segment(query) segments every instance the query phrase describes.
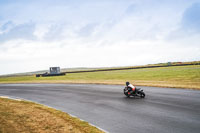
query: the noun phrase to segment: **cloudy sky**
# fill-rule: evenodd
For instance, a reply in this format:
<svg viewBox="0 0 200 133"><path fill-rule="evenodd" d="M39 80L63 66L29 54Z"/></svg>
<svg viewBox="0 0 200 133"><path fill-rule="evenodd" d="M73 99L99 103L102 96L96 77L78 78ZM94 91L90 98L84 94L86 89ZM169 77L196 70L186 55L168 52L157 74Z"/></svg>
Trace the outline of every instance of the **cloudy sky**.
<svg viewBox="0 0 200 133"><path fill-rule="evenodd" d="M200 0L55 0L0 0L0 74L4 74L48 69L51 66L60 66L61 68L82 67L97 67L126 66L138 65L174 61L191 61L200 60Z"/></svg>

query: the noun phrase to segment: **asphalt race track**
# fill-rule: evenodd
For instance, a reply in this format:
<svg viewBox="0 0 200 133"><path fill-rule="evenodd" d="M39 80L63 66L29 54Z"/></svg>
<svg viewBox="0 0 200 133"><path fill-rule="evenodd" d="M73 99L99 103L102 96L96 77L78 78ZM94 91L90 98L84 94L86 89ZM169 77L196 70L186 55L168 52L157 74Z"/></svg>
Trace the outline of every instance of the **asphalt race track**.
<svg viewBox="0 0 200 133"><path fill-rule="evenodd" d="M101 85L79 84L0 84L0 96L8 96L21 98L33 101L56 108L65 112L67 112L104 129L109 132L114 133L200 133L200 91L195 90L181 89L166 88L148 87L141 87L146 94L146 99L134 98L126 98L122 91L124 86L116 85Z"/></svg>

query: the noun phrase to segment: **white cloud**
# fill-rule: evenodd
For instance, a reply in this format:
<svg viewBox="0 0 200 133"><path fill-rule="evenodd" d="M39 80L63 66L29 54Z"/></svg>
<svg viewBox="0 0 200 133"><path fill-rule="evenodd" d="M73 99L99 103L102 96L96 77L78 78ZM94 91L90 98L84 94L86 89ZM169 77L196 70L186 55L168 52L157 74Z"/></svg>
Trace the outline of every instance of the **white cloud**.
<svg viewBox="0 0 200 133"><path fill-rule="evenodd" d="M184 29L181 24L183 20L183 16L186 10L191 6L193 2L183 1L179 4L172 1L166 1L163 4L157 1L130 1L124 2L108 1L96 2L87 1L79 3L63 3L54 5L53 3L34 3L17 4L13 4L0 10L9 12L8 17L4 14L0 14L4 19L0 26L0 60L1 64L0 68L4 70L0 74L48 69L49 66L60 66L64 68L69 67L95 67L118 66L123 66L138 65L174 61L191 61L200 59L199 49L200 35L198 32L190 35L186 34ZM20 7L19 11L8 11L12 7ZM12 27L5 24L12 21Z"/></svg>

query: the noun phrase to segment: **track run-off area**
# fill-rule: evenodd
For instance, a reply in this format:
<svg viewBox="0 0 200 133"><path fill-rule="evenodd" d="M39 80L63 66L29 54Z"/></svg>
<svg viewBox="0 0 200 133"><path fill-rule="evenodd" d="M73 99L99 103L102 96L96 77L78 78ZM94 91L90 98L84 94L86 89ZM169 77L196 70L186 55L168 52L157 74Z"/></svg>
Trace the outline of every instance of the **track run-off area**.
<svg viewBox="0 0 200 133"><path fill-rule="evenodd" d="M199 133L200 129L200 91L198 90L168 88L150 87L136 86L143 89L146 95L145 99L135 98L126 98L123 92L124 85L106 85L84 84L0 84L0 96L9 96L15 98L19 98L35 102L49 106L76 116L109 132L114 133L184 133Z"/></svg>

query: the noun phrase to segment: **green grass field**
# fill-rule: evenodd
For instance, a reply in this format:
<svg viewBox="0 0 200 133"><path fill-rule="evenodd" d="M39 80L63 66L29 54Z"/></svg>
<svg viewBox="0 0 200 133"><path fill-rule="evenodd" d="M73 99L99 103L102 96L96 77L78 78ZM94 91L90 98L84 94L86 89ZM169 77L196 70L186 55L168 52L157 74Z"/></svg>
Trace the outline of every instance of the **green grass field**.
<svg viewBox="0 0 200 133"><path fill-rule="evenodd" d="M4 77L0 78L0 83L86 83L107 84L123 84L127 81L129 81L136 85L153 86L166 87L185 88L200 89L200 65L191 65L189 66L176 66L170 67L148 68L140 69L124 70L112 71L98 72L78 73L74 73L66 74L65 76L49 77L41 77L37 78L34 76L11 77Z"/></svg>

